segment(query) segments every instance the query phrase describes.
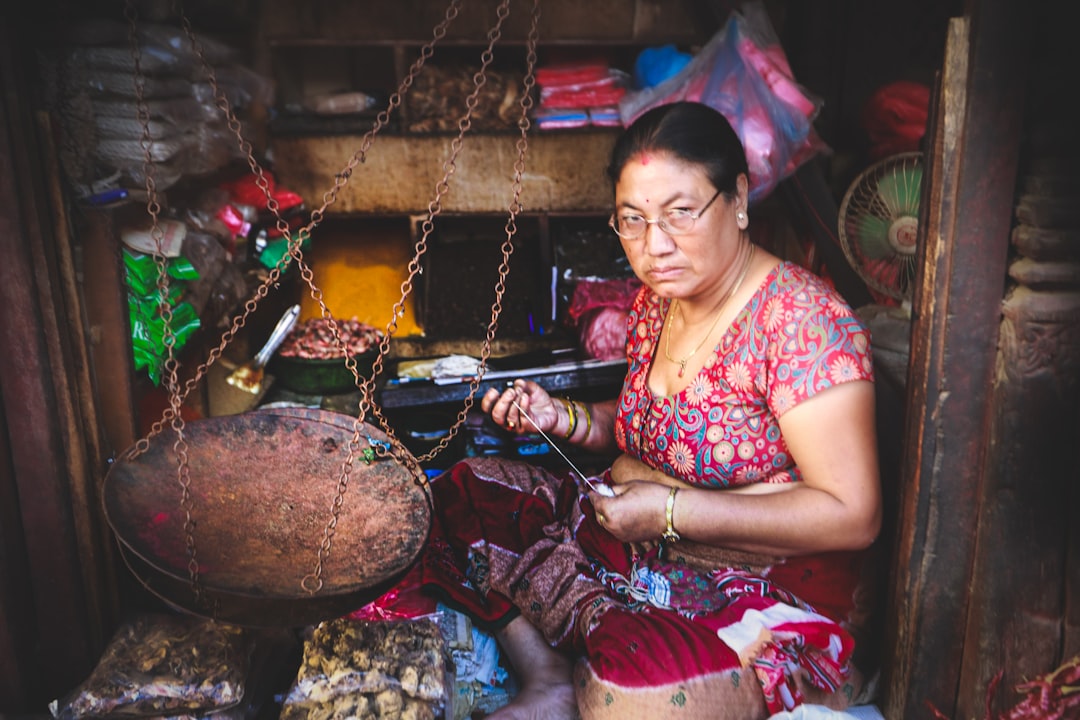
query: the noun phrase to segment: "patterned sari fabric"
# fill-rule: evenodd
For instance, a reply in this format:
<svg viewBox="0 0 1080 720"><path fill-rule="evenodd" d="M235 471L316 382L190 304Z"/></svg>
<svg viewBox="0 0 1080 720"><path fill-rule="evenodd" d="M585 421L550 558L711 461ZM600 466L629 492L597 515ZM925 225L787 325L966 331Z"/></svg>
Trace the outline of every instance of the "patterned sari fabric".
<svg viewBox="0 0 1080 720"><path fill-rule="evenodd" d="M551 645L579 658L574 674L582 717L762 718L806 701L844 708L860 689L862 678L851 662L856 639L866 623L871 599L866 595L867 553L830 553L788 558L763 557L680 541L667 547L623 544L597 524L592 507L572 479L515 461L484 457L458 463L432 483L436 510L431 539L422 560L423 581L479 620L496 627L521 614L540 630ZM718 345L715 357L681 394L668 398L654 396L645 383L667 304L643 289L629 320L628 374L620 400L616 431L620 447L656 468L700 487L722 488L759 482L796 482L800 479L779 433L777 418L792 406L839 382L871 378L868 334L826 285L796 266L783 264L770 275Z"/></svg>

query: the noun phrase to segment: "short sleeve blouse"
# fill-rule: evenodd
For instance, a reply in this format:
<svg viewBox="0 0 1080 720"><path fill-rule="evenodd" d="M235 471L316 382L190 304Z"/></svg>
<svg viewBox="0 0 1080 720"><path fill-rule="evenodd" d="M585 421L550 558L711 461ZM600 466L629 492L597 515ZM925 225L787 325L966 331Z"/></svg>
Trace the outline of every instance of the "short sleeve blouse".
<svg viewBox="0 0 1080 720"><path fill-rule="evenodd" d="M615 431L619 447L652 467L696 486L722 488L766 482L779 483L798 481L799 475L780 431L779 418L791 408L834 385L857 380L874 380L869 332L843 299L819 277L795 263L782 262L774 269L731 324L698 375L683 390L672 396L657 396L648 387L648 377L669 302L644 287L636 297L628 321L628 371L619 399Z"/></svg>

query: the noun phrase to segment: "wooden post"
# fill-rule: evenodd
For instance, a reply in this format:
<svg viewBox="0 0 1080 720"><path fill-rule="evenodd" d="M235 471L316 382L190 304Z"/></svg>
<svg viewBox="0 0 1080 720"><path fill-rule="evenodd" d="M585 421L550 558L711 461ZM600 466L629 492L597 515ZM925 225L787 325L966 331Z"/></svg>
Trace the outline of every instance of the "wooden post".
<svg viewBox="0 0 1080 720"><path fill-rule="evenodd" d="M1051 671L1077 652L1075 617L1080 608L1074 583L1070 593L1069 576L1076 580L1075 521L1080 515L1077 507L1075 443L1080 434L1080 248L1080 213L1075 202L1080 190L1076 168L1080 144L1061 93L1060 76L1078 54L1065 26L1047 12L1038 24L1038 42L1022 57L1031 59L1026 101L1027 110L1012 237L1014 253L1008 272L1014 284L1004 300L997 365L994 380L988 450L982 487L976 553L958 704L960 717L980 717L989 698L995 717L1020 701L1015 686ZM1027 43L1023 29L1011 23L1001 28L1000 45L1023 49ZM996 692L988 698L988 690L998 673L1002 673ZM1038 19L1038 2L1023 15Z"/></svg>
<svg viewBox="0 0 1080 720"><path fill-rule="evenodd" d="M885 713L888 718L925 718L928 702L948 717L960 717L957 697L965 651L965 627L974 589L971 583L988 460L988 433L995 407L988 389L993 385L1023 111L1022 86L1023 9L1005 0L987 0L975 4L972 17L951 22L940 89L929 135L935 140L929 154L920 231L920 268L914 303L904 467L901 474L899 535L890 616L895 624L888 637Z"/></svg>

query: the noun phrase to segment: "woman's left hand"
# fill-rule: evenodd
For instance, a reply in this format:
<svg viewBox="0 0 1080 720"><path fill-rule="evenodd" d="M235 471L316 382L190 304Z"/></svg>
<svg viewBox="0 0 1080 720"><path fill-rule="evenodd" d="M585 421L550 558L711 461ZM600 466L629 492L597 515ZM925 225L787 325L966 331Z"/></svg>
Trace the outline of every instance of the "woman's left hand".
<svg viewBox="0 0 1080 720"><path fill-rule="evenodd" d="M660 539L666 529L666 503L670 488L666 485L645 481L631 481L612 486L614 497L605 497L595 492L588 493L593 504L598 522L615 537L624 542L642 542Z"/></svg>

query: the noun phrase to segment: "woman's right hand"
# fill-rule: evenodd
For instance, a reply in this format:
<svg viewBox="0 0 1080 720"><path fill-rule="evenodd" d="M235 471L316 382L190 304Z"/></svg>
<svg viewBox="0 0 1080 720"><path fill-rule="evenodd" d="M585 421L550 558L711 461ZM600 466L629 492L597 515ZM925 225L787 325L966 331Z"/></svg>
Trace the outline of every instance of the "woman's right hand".
<svg viewBox="0 0 1080 720"><path fill-rule="evenodd" d="M519 379L501 390L497 388L489 388L481 399L480 406L483 411L489 414L494 422L514 433L551 432L558 423L561 407L543 387L531 380Z"/></svg>

